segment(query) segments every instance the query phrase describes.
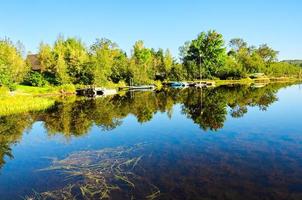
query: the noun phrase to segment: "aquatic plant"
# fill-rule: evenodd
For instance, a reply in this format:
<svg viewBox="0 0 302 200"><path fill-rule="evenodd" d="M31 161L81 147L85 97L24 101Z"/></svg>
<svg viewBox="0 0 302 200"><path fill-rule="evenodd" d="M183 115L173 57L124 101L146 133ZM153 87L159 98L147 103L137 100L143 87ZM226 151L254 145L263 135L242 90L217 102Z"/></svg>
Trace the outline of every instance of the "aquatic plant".
<svg viewBox="0 0 302 200"><path fill-rule="evenodd" d="M66 184L64 187L56 190L43 192L38 194L36 193L31 196L27 197L27 199L43 200L68 199L111 199L114 194L114 198L129 199L156 199L159 197L160 193L159 189L143 176L138 173L144 171L140 165L140 162L143 157L140 153L144 144L140 144L133 147L127 147L109 148L100 150L76 152L61 160L53 159L52 164L49 168L39 170L40 172L47 171L55 171L63 177Z"/></svg>

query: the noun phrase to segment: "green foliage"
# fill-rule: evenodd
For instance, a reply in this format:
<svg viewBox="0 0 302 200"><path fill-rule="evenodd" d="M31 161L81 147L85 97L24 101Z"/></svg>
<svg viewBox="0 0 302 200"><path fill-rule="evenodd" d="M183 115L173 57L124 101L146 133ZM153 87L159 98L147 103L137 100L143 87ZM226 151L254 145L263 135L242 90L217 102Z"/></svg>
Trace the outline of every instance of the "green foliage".
<svg viewBox="0 0 302 200"><path fill-rule="evenodd" d="M206 78L210 78L216 75L220 68L224 66L225 63L226 53L224 45L224 41L222 35L214 31L208 31L207 33L205 32L199 33L198 37L190 42L188 47L184 47L183 49L186 49L185 56L183 59L183 63L188 75L188 79L200 79L202 76Z"/></svg>
<svg viewBox="0 0 302 200"><path fill-rule="evenodd" d="M168 79L172 81L178 81L185 80L185 74L186 74L185 70L181 64L175 63L174 63L170 70L168 75Z"/></svg>
<svg viewBox="0 0 302 200"><path fill-rule="evenodd" d="M66 38L59 36L52 46L50 45L41 43L37 57L39 64L39 69L29 72L29 66L30 62L26 63L22 57L20 51L8 40L0 40L0 85L6 86L12 91L18 83L23 82L29 85L42 87L48 84L52 86L58 86L66 84L84 85L107 86L113 86L117 84L131 84L135 85L144 84L152 84L156 81L174 81L191 80L204 78L209 79L221 79L225 80L245 78L254 73L265 73L265 75L277 77L284 76L301 77L301 69L298 61L278 62L277 59L278 52L274 50L264 43L258 47L250 46L243 40L239 38L232 39L229 44L229 50L227 54L222 35L211 30L207 32L201 32L196 39L186 43L180 49L181 63L177 63L172 56L169 50L147 48L141 40L137 41L134 45L130 56L120 49L117 44L105 38L96 40L96 42L87 48L81 40L76 38Z"/></svg>
<svg viewBox="0 0 302 200"><path fill-rule="evenodd" d="M129 63L128 59L125 53L120 53L119 55L115 57L114 62L114 64L111 69L111 74L110 78L112 82L117 83L122 82L120 81L129 82L129 79L130 73L128 69Z"/></svg>
<svg viewBox="0 0 302 200"><path fill-rule="evenodd" d="M239 65L244 73L264 73L270 76L294 76L298 75L299 71L297 67L291 64L283 62L277 62L277 58L278 52L271 48L266 44L261 45L257 48L253 46L249 46L246 42L241 39L236 38L231 40L229 45L231 49L228 53L229 57L231 57L237 64L232 66Z"/></svg>
<svg viewBox="0 0 302 200"><path fill-rule="evenodd" d="M278 52L269 47L267 44L262 44L264 45L260 45L258 49L256 51L259 56L265 61L263 62L271 63L269 62L277 61L277 58Z"/></svg>
<svg viewBox="0 0 302 200"><path fill-rule="evenodd" d="M79 39L73 38L69 38L65 40L63 37L59 37L54 44L53 48L46 44L41 44L38 56L41 64L41 72L47 81L52 84L57 85L69 83L75 83L73 84L81 83L85 83L88 81L84 78L87 76L87 69L89 58L87 51L83 43Z"/></svg>
<svg viewBox="0 0 302 200"><path fill-rule="evenodd" d="M13 80L11 73L5 68L3 67L4 68L0 68L0 86L6 86L10 88L11 88L14 83Z"/></svg>
<svg viewBox="0 0 302 200"><path fill-rule="evenodd" d="M46 85L47 83L47 82L41 73L35 71L31 71L26 77L24 81L24 84L27 85L41 87Z"/></svg>
<svg viewBox="0 0 302 200"><path fill-rule="evenodd" d="M227 57L225 65L219 69L217 73L217 77L223 80L230 79L239 79L246 78L247 76L247 75L242 66L243 65L238 64L233 58L229 57Z"/></svg>
<svg viewBox="0 0 302 200"><path fill-rule="evenodd" d="M118 47L115 43L107 39L99 39L91 46L90 51L90 55L91 71L93 79L92 82L95 85L104 85L108 82L111 81L110 78L113 78L114 82L118 82L120 80L125 78L125 71L127 64L127 60L125 59L125 55Z"/></svg>
<svg viewBox="0 0 302 200"><path fill-rule="evenodd" d="M295 65L283 62L275 62L271 64L265 69L264 73L270 76L280 77L285 76L289 77L292 76L299 76L301 72L301 68Z"/></svg>
<svg viewBox="0 0 302 200"><path fill-rule="evenodd" d="M155 53L152 53L151 49L145 48L143 41L140 40L135 43L133 47L133 54L131 58L130 59L130 65L129 67L132 80L134 84L143 84L147 83L151 80L155 79L155 72L154 67L152 62L152 58L154 54Z"/></svg>
<svg viewBox="0 0 302 200"><path fill-rule="evenodd" d="M0 40L0 85L5 85L13 89L13 87L14 83L18 83L22 82L24 77L26 74L28 70L28 68L19 51L15 45L10 41L10 40L6 39L4 40Z"/></svg>

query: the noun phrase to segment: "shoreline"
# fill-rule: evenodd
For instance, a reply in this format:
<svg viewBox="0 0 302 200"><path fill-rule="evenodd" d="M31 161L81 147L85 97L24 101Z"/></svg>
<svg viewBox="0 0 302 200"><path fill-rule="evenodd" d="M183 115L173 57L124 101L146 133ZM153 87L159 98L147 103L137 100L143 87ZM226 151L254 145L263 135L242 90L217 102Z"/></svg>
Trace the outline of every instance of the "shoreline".
<svg viewBox="0 0 302 200"><path fill-rule="evenodd" d="M72 86L75 87L67 90L62 89L60 86L55 86L39 87L22 85L18 85L15 91L8 92L7 94L0 94L0 97L4 97L29 96L43 97L62 96L68 96L75 95L76 93L76 86ZM253 79L249 78L236 80L216 80L214 79L210 80L206 79L201 81L204 81L213 83L213 87L217 87L225 85L232 85L237 84L242 85L259 84L282 83L289 83L298 82L296 83L302 82L302 79L290 77L268 77L264 78L259 78ZM163 85L173 81L169 81L165 82L161 82L161 85L156 87L160 88L164 86ZM199 82L199 80L194 80L196 81L179 81L182 82ZM117 86L115 87L109 87L112 88L116 89L119 87Z"/></svg>
<svg viewBox="0 0 302 200"><path fill-rule="evenodd" d="M215 80L216 86L226 85L239 84L247 84L264 83L268 83L266 84L273 83L289 83L298 82L302 82L302 79L290 77L266 77L268 78L263 78L249 79L251 78L236 80Z"/></svg>
<svg viewBox="0 0 302 200"><path fill-rule="evenodd" d="M30 86L18 85L15 91L6 93L6 94L0 93L0 104L1 102L0 111L0 115L4 116L21 113L39 111L47 109L53 105L54 105L56 100L62 100L67 99L72 100L76 100L77 96L75 90L73 91L62 90L62 87L36 87ZM302 83L302 79L292 78L263 78L253 79L247 78L249 79L231 80L202 80L205 82L210 82L215 83L209 87L213 88L222 86L233 85L245 85L257 88L265 87L267 85L277 83ZM162 85L157 89L161 89ZM193 82L199 82L198 80ZM123 94L120 91L119 94ZM160 84L164 84L163 82Z"/></svg>

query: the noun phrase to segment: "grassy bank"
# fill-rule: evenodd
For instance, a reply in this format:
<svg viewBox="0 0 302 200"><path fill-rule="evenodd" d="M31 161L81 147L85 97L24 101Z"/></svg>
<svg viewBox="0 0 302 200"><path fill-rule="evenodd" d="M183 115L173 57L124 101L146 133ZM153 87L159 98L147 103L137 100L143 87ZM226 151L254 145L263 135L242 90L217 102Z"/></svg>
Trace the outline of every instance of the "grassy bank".
<svg viewBox="0 0 302 200"><path fill-rule="evenodd" d="M71 85L64 85L56 87L35 87L22 85L18 85L15 90L10 92L6 87L0 87L0 116L6 116L16 114L31 112L44 110L50 107L55 104L55 99L47 97L49 95L54 96L52 95L57 95L73 93L75 92L75 86Z"/></svg>
<svg viewBox="0 0 302 200"><path fill-rule="evenodd" d="M48 108L53 105L54 105L55 101L55 100L48 98L37 97L26 95L16 95L12 96L8 95L9 96L4 96L0 97L0 116L4 116L29 112L36 111L44 110Z"/></svg>
<svg viewBox="0 0 302 200"><path fill-rule="evenodd" d="M249 78L245 78L247 79L233 80L215 80L215 85L218 86L222 85L237 84L250 84L254 82L254 80Z"/></svg>
<svg viewBox="0 0 302 200"><path fill-rule="evenodd" d="M302 80L297 78L291 77L262 77L264 78L259 78L253 79L249 78L237 80L215 80L216 86L224 85L239 84L244 84L261 83L267 83L284 82L297 82L302 81Z"/></svg>
<svg viewBox="0 0 302 200"><path fill-rule="evenodd" d="M76 88L81 88L88 87L82 85L77 86L70 84L66 84L68 85L54 86L36 87L32 86L20 85L16 86L16 90L12 92L9 93L7 89L0 87L0 97L2 96L6 96L10 94L10 96L15 95L27 95L36 96L59 95L66 95L75 94L76 90ZM256 78L254 79L248 78L236 80L221 80L217 79L213 80L202 80L205 81L211 82L215 83L215 86L225 85L238 84L242 84L263 83L286 82L295 82L302 81L302 79L300 79L292 77L263 77L261 78ZM102 87L112 89L116 89L121 86L126 86L125 82L118 84L112 84L104 86ZM157 88L161 88L163 83L168 83L166 82L155 81L149 84L153 84L157 86ZM199 82L199 80L196 80L193 82ZM194 81L184 81L187 82L192 82Z"/></svg>
<svg viewBox="0 0 302 200"><path fill-rule="evenodd" d="M42 95L53 94L51 95L58 94L56 95L63 94L71 94L75 93L76 88L74 85L68 84L69 85L55 86L57 87L52 86L38 87L29 86L21 85L16 86L16 91L15 89L14 93L22 95L23 94L38 95Z"/></svg>

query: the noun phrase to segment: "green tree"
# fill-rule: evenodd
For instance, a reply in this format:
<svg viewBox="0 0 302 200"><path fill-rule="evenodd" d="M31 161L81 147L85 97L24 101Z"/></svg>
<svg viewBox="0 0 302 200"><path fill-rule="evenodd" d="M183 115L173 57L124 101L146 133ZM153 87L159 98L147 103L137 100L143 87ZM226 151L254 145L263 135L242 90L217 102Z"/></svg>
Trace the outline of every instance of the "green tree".
<svg viewBox="0 0 302 200"><path fill-rule="evenodd" d="M41 68L41 72L45 72L46 71L55 73L55 59L53 51L51 46L47 44L41 43L39 48L38 59L39 59Z"/></svg>
<svg viewBox="0 0 302 200"><path fill-rule="evenodd" d="M231 52L233 52L237 53L242 49L246 49L248 48L247 44L243 39L239 38L233 38L235 39L231 39L229 43L229 45L231 48Z"/></svg>
<svg viewBox="0 0 302 200"><path fill-rule="evenodd" d="M233 57L229 56L226 59L225 65L219 69L217 73L217 77L224 80L229 79L238 79L246 77L247 75L241 64L238 63Z"/></svg>
<svg viewBox="0 0 302 200"><path fill-rule="evenodd" d="M103 38L104 39L97 39L97 40L91 47L90 53L93 75L93 84L98 85L103 85L110 81L110 77L113 73L112 68L116 62L117 59L122 57L123 52L118 48L117 44L107 39Z"/></svg>
<svg viewBox="0 0 302 200"><path fill-rule="evenodd" d="M29 68L26 64L26 63L22 57L21 54L17 48L9 39L4 39L6 40L0 40L0 85L5 85L11 87L14 83L18 83L22 82L25 76L29 70Z"/></svg>
<svg viewBox="0 0 302 200"><path fill-rule="evenodd" d="M253 46L248 46L248 45L244 40L239 38L235 38L230 41L229 45L231 49L228 53L229 57L230 57L236 61L237 65L241 66L242 70L247 73L254 73L261 72L272 75L273 74L279 74L280 76L280 69L282 72L282 68L288 68L289 72L291 70L286 66L277 65L273 64L278 61L277 60L278 51L276 51L271 48L266 44L261 45L257 48ZM279 71L278 73L276 72Z"/></svg>
<svg viewBox="0 0 302 200"><path fill-rule="evenodd" d="M119 55L115 57L113 65L111 70L112 72L110 78L112 82L117 83L121 81L124 81L129 83L130 77L130 73L128 69L129 67L129 61L126 54L121 52L120 53Z"/></svg>
<svg viewBox="0 0 302 200"><path fill-rule="evenodd" d="M172 68L174 60L172 55L169 49L168 48L165 52L163 60L164 68L165 77L168 76L168 75Z"/></svg>
<svg viewBox="0 0 302 200"><path fill-rule="evenodd" d="M222 35L214 31L209 31L200 33L197 38L191 41L183 59L184 65L187 71L189 76L188 78L196 79L197 78L201 79L201 75L207 78L210 78L216 75L219 69L224 66L225 62L226 54L226 50L224 46L224 41ZM202 70L201 72L198 70Z"/></svg>
<svg viewBox="0 0 302 200"><path fill-rule="evenodd" d="M177 63L174 61L172 66L170 70L168 75L168 79L172 81L180 81L185 79L185 71L182 65L178 63Z"/></svg>
<svg viewBox="0 0 302 200"><path fill-rule="evenodd" d="M276 51L271 48L266 44L262 44L264 45L260 45L258 49L256 51L257 53L265 62L270 63L274 61L278 61L277 60L278 51Z"/></svg>
<svg viewBox="0 0 302 200"><path fill-rule="evenodd" d="M67 63L65 60L66 45L65 42L64 38L61 36L59 36L54 45L53 51L55 59L55 66L54 64L55 70L54 69L55 73L57 79L60 84L65 84L70 83L71 79L69 75L68 74L68 68Z"/></svg>
<svg viewBox="0 0 302 200"><path fill-rule="evenodd" d="M88 73L86 67L89 60L88 54L84 44L79 39L73 38L68 38L64 43L65 48L64 57L65 62L67 66L67 71L68 75L70 78L72 83L86 83L85 75Z"/></svg>
<svg viewBox="0 0 302 200"><path fill-rule="evenodd" d="M44 78L42 73L36 71L32 71L30 72L29 72L24 81L24 84L34 86L41 87L47 84L47 82Z"/></svg>
<svg viewBox="0 0 302 200"><path fill-rule="evenodd" d="M132 79L134 84L142 84L150 82L150 80L154 80L155 76L155 72L153 67L152 64L152 53L150 49L146 48L145 47L143 41L140 40L135 43L133 47L133 51L132 56L130 60L130 64L129 67Z"/></svg>
<svg viewBox="0 0 302 200"><path fill-rule="evenodd" d="M90 68L89 61L89 56L84 44L82 43L80 39L72 38L67 38L66 40L61 36L59 36L55 43L53 49L50 45L41 43L38 56L41 66L41 72L49 82L56 85L60 84L73 83L77 84L78 83L85 84L89 83Z"/></svg>

